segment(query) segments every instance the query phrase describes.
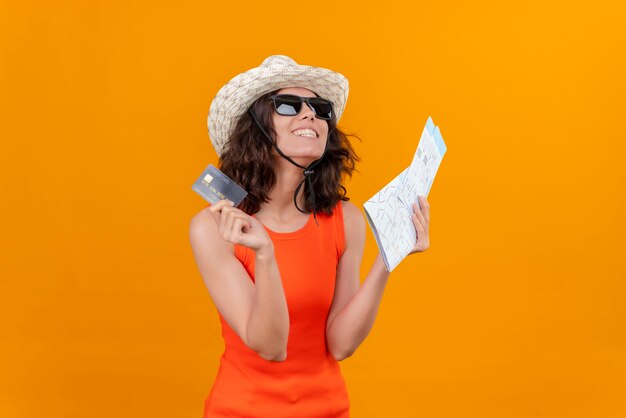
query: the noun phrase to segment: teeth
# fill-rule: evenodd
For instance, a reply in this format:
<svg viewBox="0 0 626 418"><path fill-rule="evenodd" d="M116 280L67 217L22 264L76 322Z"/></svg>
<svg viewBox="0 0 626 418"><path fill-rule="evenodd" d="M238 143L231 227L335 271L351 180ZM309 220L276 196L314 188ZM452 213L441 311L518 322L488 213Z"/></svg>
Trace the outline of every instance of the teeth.
<svg viewBox="0 0 626 418"><path fill-rule="evenodd" d="M315 137L317 136L315 132L313 130L309 129L300 129L302 130L297 130L293 132L296 135L300 136Z"/></svg>

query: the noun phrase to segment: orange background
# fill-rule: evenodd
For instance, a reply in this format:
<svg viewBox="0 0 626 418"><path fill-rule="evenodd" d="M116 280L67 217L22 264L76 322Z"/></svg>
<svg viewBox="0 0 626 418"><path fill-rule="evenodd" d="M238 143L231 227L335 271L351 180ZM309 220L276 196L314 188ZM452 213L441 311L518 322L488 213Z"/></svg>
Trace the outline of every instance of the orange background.
<svg viewBox="0 0 626 418"><path fill-rule="evenodd" d="M355 417L597 417L626 418L626 244L626 124L626 11L622 2L448 2L239 2L179 1L41 2L16 0L0 2L1 259L0 264L0 417L200 417L223 348L217 313L195 265L188 239L189 219L206 204L190 187L208 163L218 163L207 134L206 117L215 92L234 75L258 65L270 54L287 54L300 63L338 70L350 79L350 98L340 125L363 139L354 143L363 161L347 187L352 201L360 206L409 164L428 115L439 125L448 149L431 192L431 249L409 257L392 274L373 331L354 356L342 362ZM367 273L378 249L369 230L361 278Z"/></svg>

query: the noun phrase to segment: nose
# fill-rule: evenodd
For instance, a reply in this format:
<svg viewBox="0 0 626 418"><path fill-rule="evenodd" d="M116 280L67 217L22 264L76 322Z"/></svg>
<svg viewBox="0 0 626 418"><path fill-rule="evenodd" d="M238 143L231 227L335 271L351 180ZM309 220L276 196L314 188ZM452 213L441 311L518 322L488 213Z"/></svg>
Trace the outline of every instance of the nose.
<svg viewBox="0 0 626 418"><path fill-rule="evenodd" d="M315 117L315 113L312 109L308 104L307 102L303 101L299 116L301 117L304 116L303 118L305 119L310 117L313 120Z"/></svg>

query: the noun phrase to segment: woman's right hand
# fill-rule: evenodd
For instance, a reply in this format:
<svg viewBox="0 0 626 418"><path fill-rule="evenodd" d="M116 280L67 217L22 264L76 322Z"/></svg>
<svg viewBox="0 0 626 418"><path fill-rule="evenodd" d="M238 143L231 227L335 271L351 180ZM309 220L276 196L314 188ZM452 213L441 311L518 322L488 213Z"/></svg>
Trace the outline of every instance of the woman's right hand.
<svg viewBox="0 0 626 418"><path fill-rule="evenodd" d="M210 206L208 210L218 226L221 237L225 240L231 243L241 245L250 248L256 252L266 252L273 251L273 244L267 232L264 227L257 219L234 207L233 201L223 199Z"/></svg>

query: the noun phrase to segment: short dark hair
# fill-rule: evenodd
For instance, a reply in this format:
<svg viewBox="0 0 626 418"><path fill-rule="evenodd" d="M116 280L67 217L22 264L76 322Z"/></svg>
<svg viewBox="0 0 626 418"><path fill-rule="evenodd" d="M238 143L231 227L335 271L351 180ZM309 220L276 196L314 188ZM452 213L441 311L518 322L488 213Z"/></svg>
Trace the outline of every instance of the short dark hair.
<svg viewBox="0 0 626 418"><path fill-rule="evenodd" d="M283 158L275 154L272 145L253 120L249 112L245 112L239 119L233 132L227 140L224 146L225 151L220 156L219 169L244 188L249 193L238 207L250 216L259 211L261 204L269 201L268 194L276 183L275 158ZM335 117L327 121L329 128L327 150L322 160L314 169L314 173L311 178L315 195L316 211L332 215L332 210L339 200L349 201L346 188L341 184L347 175L351 177L356 168L356 162L360 160L353 148L348 137L360 138L353 134L347 134L337 127ZM251 107L270 136L275 140L276 134L273 123L273 105L269 97L280 90L276 90L262 96L253 103ZM302 186L306 197L305 210L313 212L313 201L309 198L308 181Z"/></svg>

